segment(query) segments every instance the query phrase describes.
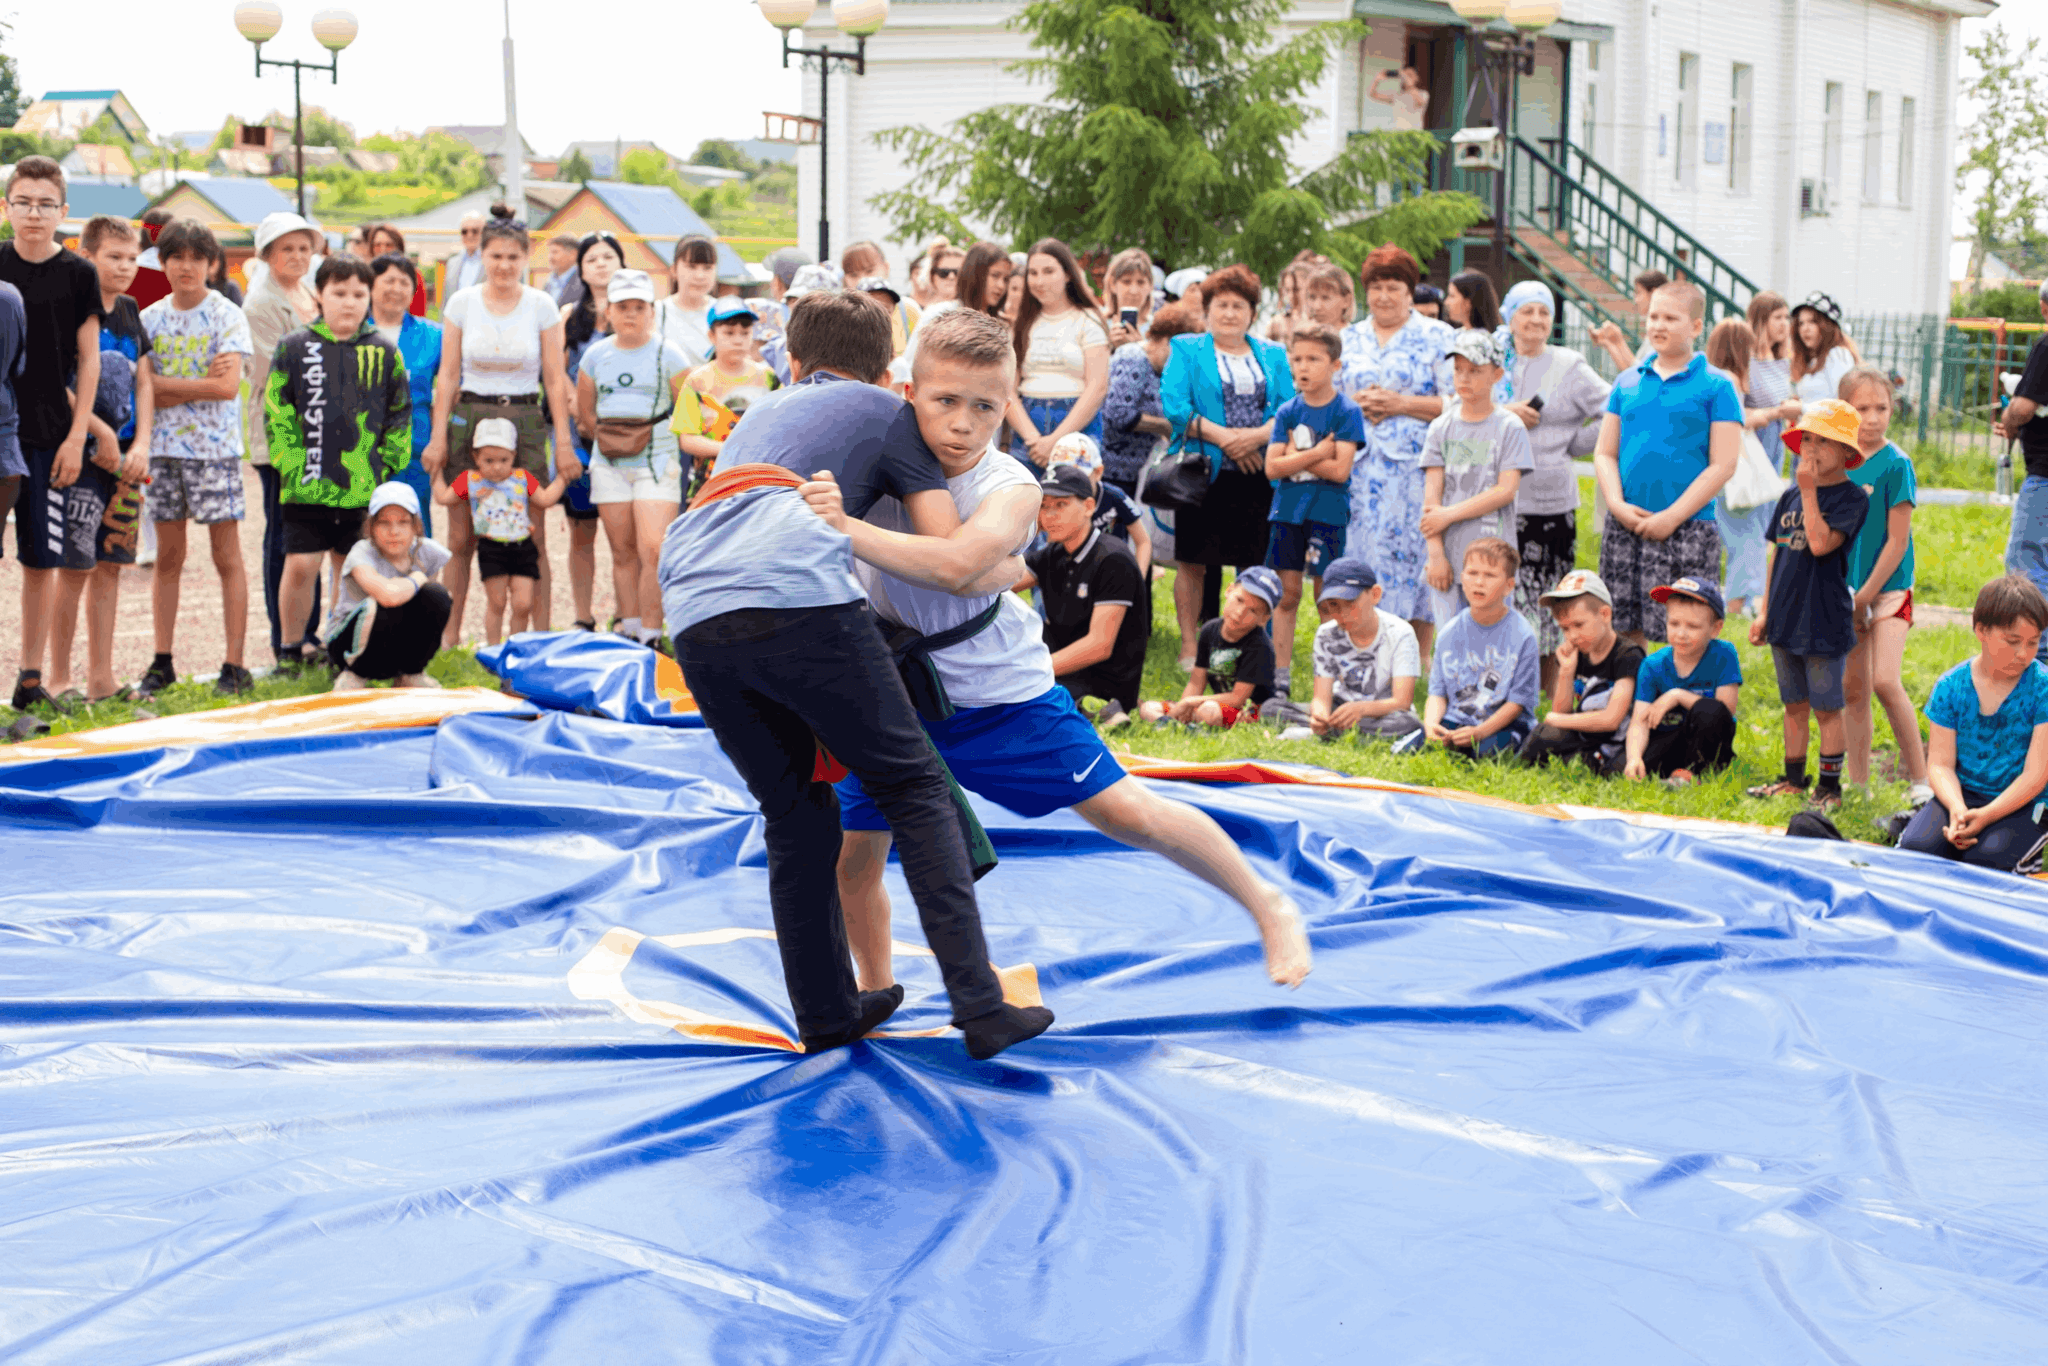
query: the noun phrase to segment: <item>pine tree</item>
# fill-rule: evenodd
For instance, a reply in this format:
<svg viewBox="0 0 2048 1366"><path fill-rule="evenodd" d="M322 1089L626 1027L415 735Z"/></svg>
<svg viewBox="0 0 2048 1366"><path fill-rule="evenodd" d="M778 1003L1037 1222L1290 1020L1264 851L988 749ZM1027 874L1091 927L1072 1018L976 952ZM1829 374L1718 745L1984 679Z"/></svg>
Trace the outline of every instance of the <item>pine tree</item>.
<svg viewBox="0 0 2048 1366"><path fill-rule="evenodd" d="M562 160L557 168L556 181L568 183L581 183L594 178L594 171L591 163L580 149L573 149L569 156Z"/></svg>
<svg viewBox="0 0 2048 1366"><path fill-rule="evenodd" d="M1013 22L1030 34L1039 56L1014 64L1014 71L1049 87L1040 102L991 107L958 120L942 133L915 126L883 130L875 139L903 154L913 173L907 186L871 198L902 240L974 238L969 222L985 222L1017 245L1051 235L1086 253L1141 245L1157 259L1181 265L1244 262L1269 280L1300 250L1314 247L1351 266L1381 242L1394 241L1427 261L1445 241L1486 216L1485 206L1469 195L1419 189L1437 141L1423 131L1355 134L1335 159L1303 176L1290 161L1289 147L1319 113L1303 96L1321 80L1334 51L1357 41L1368 30L1357 20L1320 24L1289 37L1277 33L1290 0L1032 0Z"/></svg>

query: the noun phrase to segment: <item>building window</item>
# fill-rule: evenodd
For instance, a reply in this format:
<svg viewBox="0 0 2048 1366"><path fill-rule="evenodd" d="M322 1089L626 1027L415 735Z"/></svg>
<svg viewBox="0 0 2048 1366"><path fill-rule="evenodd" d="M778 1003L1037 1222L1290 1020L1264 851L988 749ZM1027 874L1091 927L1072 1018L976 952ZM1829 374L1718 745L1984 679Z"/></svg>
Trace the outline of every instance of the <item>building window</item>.
<svg viewBox="0 0 2048 1366"><path fill-rule="evenodd" d="M1586 56L1587 78L1583 86L1581 136L1581 147L1587 155L1597 160L1600 154L1598 141L1600 101L1599 97L1602 43L1589 41L1582 45Z"/></svg>
<svg viewBox="0 0 2048 1366"><path fill-rule="evenodd" d="M1676 136L1675 174L1679 185L1690 187L1696 183L1697 131L1699 92L1699 57L1695 54L1681 53L1679 57Z"/></svg>
<svg viewBox="0 0 2048 1366"><path fill-rule="evenodd" d="M1915 172L1915 128L1916 108L1914 99L1908 97L1901 100L1898 142L1897 201L1902 205L1909 205L1914 201L1913 187Z"/></svg>
<svg viewBox="0 0 2048 1366"><path fill-rule="evenodd" d="M1750 193L1750 179L1754 74L1752 66L1738 63L1732 66L1727 188L1736 194Z"/></svg>
<svg viewBox="0 0 2048 1366"><path fill-rule="evenodd" d="M1883 98L1879 92L1866 92L1866 104L1863 155L1864 160L1862 193L1865 203L1878 203L1882 196L1882 116Z"/></svg>
<svg viewBox="0 0 2048 1366"><path fill-rule="evenodd" d="M1822 137L1822 184L1829 190L1837 189L1841 186L1843 129L1843 87L1838 83L1830 82L1825 84Z"/></svg>

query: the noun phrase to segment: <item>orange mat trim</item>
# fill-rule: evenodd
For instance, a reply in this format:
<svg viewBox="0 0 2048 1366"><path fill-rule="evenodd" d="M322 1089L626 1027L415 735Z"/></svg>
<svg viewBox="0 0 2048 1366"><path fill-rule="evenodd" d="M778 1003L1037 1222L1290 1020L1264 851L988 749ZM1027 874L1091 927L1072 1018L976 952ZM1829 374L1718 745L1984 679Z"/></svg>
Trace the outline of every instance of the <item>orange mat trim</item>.
<svg viewBox="0 0 2048 1366"><path fill-rule="evenodd" d="M0 748L0 763L91 757L175 746L193 746L436 726L452 715L524 710L530 705L492 689L472 687L455 689L397 688L318 694L158 718L87 731L50 736Z"/></svg>

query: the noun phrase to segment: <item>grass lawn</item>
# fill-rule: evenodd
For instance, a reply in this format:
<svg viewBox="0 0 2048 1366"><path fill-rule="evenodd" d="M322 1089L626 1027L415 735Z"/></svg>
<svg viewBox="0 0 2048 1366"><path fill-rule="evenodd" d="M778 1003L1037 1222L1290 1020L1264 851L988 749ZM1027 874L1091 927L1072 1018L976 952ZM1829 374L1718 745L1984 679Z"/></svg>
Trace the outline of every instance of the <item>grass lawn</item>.
<svg viewBox="0 0 2048 1366"><path fill-rule="evenodd" d="M1435 751L1408 758L1394 757L1384 743L1281 741L1275 728L1251 726L1225 733L1152 730L1136 722L1113 735L1115 746L1158 758L1200 761L1253 758L1303 763L1403 782L1464 789L1524 802L1560 802L1751 822L1782 828L1799 804L1790 798L1768 803L1749 800L1742 789L1780 774L1783 754L1782 718L1768 648L1748 645L1746 620L1734 619L1723 632L1740 653L1744 672L1737 762L1730 770L1687 788L1593 778L1580 768L1525 769L1498 762L1468 763ZM1917 602L1968 608L1982 582L1999 572L2009 513L1987 506L1933 506L1916 513ZM1851 791L1837 823L1852 837L1873 838L1881 821L1905 805L1906 783L1891 779L1897 748L1879 709L1874 762L1878 777L1867 794ZM1910 696L1924 700L1940 673L1975 651L1975 639L1967 627L1921 624L1909 634L1904 677ZM330 680L317 674L312 679L260 678L250 699L217 698L210 686L187 681L142 705L159 716L323 691ZM1154 629L1145 672L1145 697L1176 697L1182 689L1169 575L1154 582ZM468 650L443 650L429 668L447 686L497 686ZM53 733L90 729L134 720L138 704L110 702L51 719ZM1315 616L1305 610L1299 618L1295 653L1297 677L1307 678ZM1580 563L1596 563L1589 505L1580 517Z"/></svg>
<svg viewBox="0 0 2048 1366"><path fill-rule="evenodd" d="M1748 644L1746 618L1730 619L1722 635L1738 648L1744 673L1735 766L1686 788L1591 777L1583 768L1529 769L1498 762L1467 763L1436 749L1413 757L1395 757L1383 741L1281 741L1273 728L1256 726L1225 732L1155 731L1136 722L1115 732L1115 746L1158 758L1197 761L1252 758L1310 764L1394 781L1462 789L1528 803L1561 802L1783 826L1800 805L1793 797L1765 803L1748 798L1743 789L1782 774L1783 718L1768 648ZM1934 506L1916 512L1917 601L1969 608L1982 582L2000 573L2009 511L1987 506ZM1889 780L1898 752L1880 707L1875 723L1874 780L1867 795L1849 788L1837 824L1851 837L1874 838L1883 819L1906 806L1906 782ZM1975 637L1967 627L1919 625L1909 635L1903 678L1910 696L1923 701L1941 672L1975 652ZM1145 697L1179 697L1187 677L1178 672L1170 576L1154 582L1154 632L1146 660ZM1592 532L1590 480L1582 480L1586 498L1579 517L1579 564L1597 564L1597 541ZM1316 620L1306 609L1297 617L1296 677L1305 679ZM1818 750L1817 734L1808 747L1810 770Z"/></svg>

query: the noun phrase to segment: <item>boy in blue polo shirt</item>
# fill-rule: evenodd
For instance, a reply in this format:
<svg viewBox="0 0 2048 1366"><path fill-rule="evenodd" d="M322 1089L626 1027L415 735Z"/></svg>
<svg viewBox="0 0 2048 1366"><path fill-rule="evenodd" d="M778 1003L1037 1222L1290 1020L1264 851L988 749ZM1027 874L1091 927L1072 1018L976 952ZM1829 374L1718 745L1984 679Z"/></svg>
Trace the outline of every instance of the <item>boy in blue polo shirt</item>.
<svg viewBox="0 0 2048 1366"><path fill-rule="evenodd" d="M1721 544L1711 504L1736 469L1744 415L1732 384L1711 371L1694 346L1704 323L1704 295L1695 284L1676 281L1652 292L1645 331L1655 354L1616 378L1594 452L1595 473L1608 508L1597 569L1614 597L1614 629L1638 644L1665 637L1665 613L1649 590L1685 577L1713 582L1720 574Z"/></svg>
<svg viewBox="0 0 2048 1366"><path fill-rule="evenodd" d="M1279 573L1283 594L1272 615L1276 693L1288 694L1291 684L1291 656L1304 575L1313 580L1319 595L1324 569L1344 554L1349 511L1348 485L1356 453L1366 439L1363 414L1355 402L1334 387L1343 345L1337 331L1313 321L1296 327L1287 354L1297 393L1276 411L1265 467L1274 485L1267 566Z"/></svg>

